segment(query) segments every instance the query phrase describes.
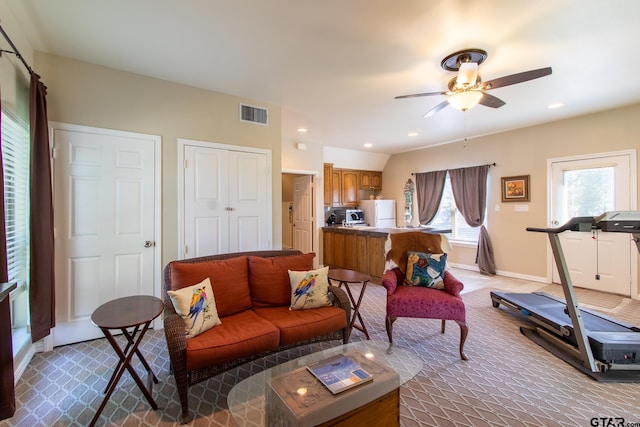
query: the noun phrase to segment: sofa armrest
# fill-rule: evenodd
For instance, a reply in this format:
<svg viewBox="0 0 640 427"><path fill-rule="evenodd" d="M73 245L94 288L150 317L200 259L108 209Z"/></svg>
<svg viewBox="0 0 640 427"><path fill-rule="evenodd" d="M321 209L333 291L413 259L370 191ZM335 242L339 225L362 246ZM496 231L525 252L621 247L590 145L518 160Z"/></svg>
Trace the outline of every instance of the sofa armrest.
<svg viewBox="0 0 640 427"><path fill-rule="evenodd" d="M349 324L351 317L351 304L349 299L345 291L337 286L329 285L328 290L330 294L331 299L333 303L333 306L341 308L345 310L347 322L347 326Z"/></svg>
<svg viewBox="0 0 640 427"><path fill-rule="evenodd" d="M404 277L401 271L397 268L393 268L393 269L386 271L381 278L381 282L382 286L386 288L388 297L394 293L398 285L403 283Z"/></svg>
<svg viewBox="0 0 640 427"><path fill-rule="evenodd" d="M459 297L461 292L464 288L464 284L460 281L451 273L447 270L445 270L444 279L443 277L444 285L444 290L454 296Z"/></svg>
<svg viewBox="0 0 640 427"><path fill-rule="evenodd" d="M183 374L186 378L186 342L184 321L174 310L174 313L165 313L163 320L164 320L164 331L171 363L171 367L174 372L184 370Z"/></svg>

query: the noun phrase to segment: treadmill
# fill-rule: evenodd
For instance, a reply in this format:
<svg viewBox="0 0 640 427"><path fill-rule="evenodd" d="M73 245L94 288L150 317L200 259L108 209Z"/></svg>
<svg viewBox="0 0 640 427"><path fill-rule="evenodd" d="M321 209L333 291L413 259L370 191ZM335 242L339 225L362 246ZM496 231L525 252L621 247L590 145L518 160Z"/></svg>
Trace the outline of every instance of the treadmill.
<svg viewBox="0 0 640 427"><path fill-rule="evenodd" d="M526 293L510 293L498 291L491 291L492 306L498 308L501 304L522 314L537 326L520 328L523 334L594 379L599 381L634 382L640 381L640 328L633 326L583 307L579 307L560 242L559 234L565 231L591 232L594 228L607 232L618 232L631 233L640 253L640 211L611 211L596 217L574 217L558 228L527 228L526 231L547 233L559 273L565 298L564 300L542 292Z"/></svg>

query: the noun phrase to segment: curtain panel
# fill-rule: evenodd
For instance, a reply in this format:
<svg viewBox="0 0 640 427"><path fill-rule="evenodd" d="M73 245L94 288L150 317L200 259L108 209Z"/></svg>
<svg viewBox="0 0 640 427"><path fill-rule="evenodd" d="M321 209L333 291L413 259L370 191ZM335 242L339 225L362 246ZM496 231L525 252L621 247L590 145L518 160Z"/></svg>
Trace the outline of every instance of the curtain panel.
<svg viewBox="0 0 640 427"><path fill-rule="evenodd" d="M429 224L437 214L442 197L446 178L447 170L422 173L416 173L416 190L418 201L418 217L420 224Z"/></svg>
<svg viewBox="0 0 640 427"><path fill-rule="evenodd" d="M476 258L476 262L482 274L489 275L495 275L495 263L493 251L488 232L483 224L485 219L487 186L487 178L490 165L482 165L482 166L454 169L449 171L454 199L457 207L461 213L468 225L480 228Z"/></svg>
<svg viewBox="0 0 640 427"><path fill-rule="evenodd" d="M51 164L46 97L46 86L40 81L40 77L35 73L31 73L30 92L30 128L31 146L30 183L30 225L31 245L29 298L30 306L31 330L31 338L34 343L50 334L50 330L55 326L55 301L53 211L51 172Z"/></svg>

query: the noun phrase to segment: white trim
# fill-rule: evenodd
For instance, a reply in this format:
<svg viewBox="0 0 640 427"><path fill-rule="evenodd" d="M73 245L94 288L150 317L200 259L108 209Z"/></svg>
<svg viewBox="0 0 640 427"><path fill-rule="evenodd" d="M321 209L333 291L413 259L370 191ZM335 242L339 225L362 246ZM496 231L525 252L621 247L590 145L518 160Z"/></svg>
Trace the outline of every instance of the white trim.
<svg viewBox="0 0 640 427"><path fill-rule="evenodd" d="M508 277L528 281L549 284L551 283L547 278L539 276L535 276L501 270L497 270L495 275L499 276ZM455 263L447 263L452 267L464 270L474 271L480 273L479 269L476 265L472 265Z"/></svg>
<svg viewBox="0 0 640 427"><path fill-rule="evenodd" d="M282 169L281 172L283 174L292 174L307 175L311 175L318 176L320 172L316 171L307 170L287 169Z"/></svg>
<svg viewBox="0 0 640 427"><path fill-rule="evenodd" d="M267 237L270 246L273 247L273 191L272 150L251 147L226 144L182 138L177 138L177 179L178 184L177 193L177 204L178 210L177 214L178 238L178 253L180 258L184 259L184 249L185 245L184 236L184 226L183 222L184 200L184 147L188 145L198 147L210 148L222 150L260 154L265 154L267 163L267 195L266 199L267 203L267 222L268 226Z"/></svg>

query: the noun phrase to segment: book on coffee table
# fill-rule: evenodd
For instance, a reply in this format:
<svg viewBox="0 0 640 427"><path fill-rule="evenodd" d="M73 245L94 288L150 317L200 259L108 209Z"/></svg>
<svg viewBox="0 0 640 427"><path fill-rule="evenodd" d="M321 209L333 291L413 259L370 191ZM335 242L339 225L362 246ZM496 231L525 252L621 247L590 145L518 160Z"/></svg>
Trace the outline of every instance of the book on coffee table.
<svg viewBox="0 0 640 427"><path fill-rule="evenodd" d="M345 355L338 355L310 364L306 368L334 394L339 393L369 381L373 380L373 376L363 369L352 357Z"/></svg>

